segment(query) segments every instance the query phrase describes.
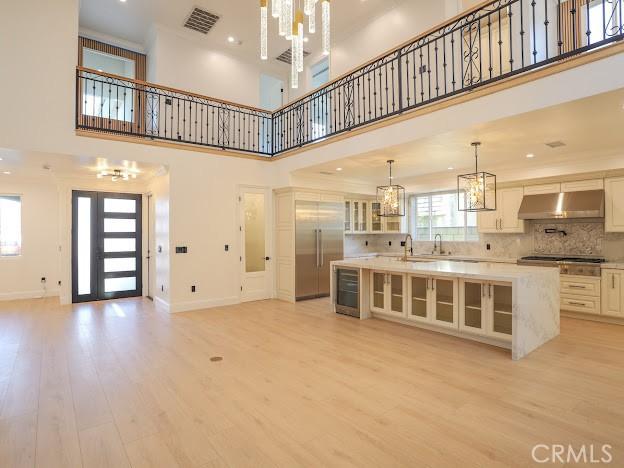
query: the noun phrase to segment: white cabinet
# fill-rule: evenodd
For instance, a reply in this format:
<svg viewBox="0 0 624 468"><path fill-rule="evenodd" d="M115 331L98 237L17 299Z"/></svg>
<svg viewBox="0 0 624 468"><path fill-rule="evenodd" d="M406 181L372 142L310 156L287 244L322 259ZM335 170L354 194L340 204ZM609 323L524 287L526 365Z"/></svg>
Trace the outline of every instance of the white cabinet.
<svg viewBox="0 0 624 468"><path fill-rule="evenodd" d="M624 270L604 269L602 273L602 315L617 317L624 317Z"/></svg>
<svg viewBox="0 0 624 468"><path fill-rule="evenodd" d="M518 213L524 194L524 190L521 186L516 188L501 189L497 190L497 210L488 212L480 212L478 215L478 231L481 233L521 233L525 232L525 227L524 220L518 219Z"/></svg>
<svg viewBox="0 0 624 468"><path fill-rule="evenodd" d="M624 177L617 178L605 179L605 232L624 232Z"/></svg>
<svg viewBox="0 0 624 468"><path fill-rule="evenodd" d="M562 274L560 283L561 305L560 307L562 311L578 312L597 315L601 313L601 278L595 277Z"/></svg>
<svg viewBox="0 0 624 468"><path fill-rule="evenodd" d="M459 330L504 340L511 340L512 334L513 302L512 285L507 283L487 282L468 280L462 280L459 285L460 295Z"/></svg>
<svg viewBox="0 0 624 468"><path fill-rule="evenodd" d="M381 272L377 271L373 271L370 276L370 289L371 293L370 302L370 307L371 311L397 317L405 317L406 280L403 274Z"/></svg>
<svg viewBox="0 0 624 468"><path fill-rule="evenodd" d="M428 322L449 328L458 328L458 312L459 308L458 295L458 280L447 278L414 275L408 277L408 310L407 319L420 322Z"/></svg>
<svg viewBox="0 0 624 468"><path fill-rule="evenodd" d="M403 227L404 217L383 217L380 215L381 211L381 204L373 199L349 199L345 201L345 233L353 234L354 233L381 233L385 232L392 233L399 233L403 232Z"/></svg>

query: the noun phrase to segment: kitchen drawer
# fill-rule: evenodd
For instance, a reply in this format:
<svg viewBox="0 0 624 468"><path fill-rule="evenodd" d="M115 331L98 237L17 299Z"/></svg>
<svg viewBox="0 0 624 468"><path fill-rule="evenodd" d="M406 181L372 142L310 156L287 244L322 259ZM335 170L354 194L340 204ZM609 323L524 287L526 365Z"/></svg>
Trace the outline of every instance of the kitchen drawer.
<svg viewBox="0 0 624 468"><path fill-rule="evenodd" d="M600 297L580 296L571 296L561 295L561 310L593 314L601 314L601 308Z"/></svg>
<svg viewBox="0 0 624 468"><path fill-rule="evenodd" d="M561 275L560 288L560 293L563 295L578 295L585 296L600 297L601 293L601 279L596 277L596 278L591 277L564 275Z"/></svg>

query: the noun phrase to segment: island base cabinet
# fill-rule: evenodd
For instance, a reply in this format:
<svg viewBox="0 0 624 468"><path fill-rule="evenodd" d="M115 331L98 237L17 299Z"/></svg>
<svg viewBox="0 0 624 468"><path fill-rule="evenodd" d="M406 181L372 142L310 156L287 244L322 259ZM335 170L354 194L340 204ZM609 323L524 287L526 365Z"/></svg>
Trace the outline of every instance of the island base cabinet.
<svg viewBox="0 0 624 468"><path fill-rule="evenodd" d="M427 322L450 328L458 328L458 281L454 279L427 277L425 276L408 276L408 311L407 318L414 321Z"/></svg>
<svg viewBox="0 0 624 468"><path fill-rule="evenodd" d="M430 291L432 308L432 321L437 325L452 328L458 328L458 303L457 299L458 281L454 279L450 279L432 278L431 284L432 288Z"/></svg>
<svg viewBox="0 0 624 468"><path fill-rule="evenodd" d="M512 331L513 289L511 284L461 280L460 285L460 306L459 329L463 331L504 340L512 340Z"/></svg>
<svg viewBox="0 0 624 468"><path fill-rule="evenodd" d="M460 282L460 319L459 328L463 331L484 335L487 333L486 322L486 312L487 302L484 297L484 291L486 286L483 282L462 280Z"/></svg>
<svg viewBox="0 0 624 468"><path fill-rule="evenodd" d="M405 275L373 271L371 275L371 302L370 309L374 312L385 314L397 317L405 317L405 300L406 294Z"/></svg>
<svg viewBox="0 0 624 468"><path fill-rule="evenodd" d="M512 336L513 300L513 289L511 285L502 283L490 283L488 286L488 297L490 304L491 319L489 322L489 328L488 332L492 336L500 339L511 340Z"/></svg>

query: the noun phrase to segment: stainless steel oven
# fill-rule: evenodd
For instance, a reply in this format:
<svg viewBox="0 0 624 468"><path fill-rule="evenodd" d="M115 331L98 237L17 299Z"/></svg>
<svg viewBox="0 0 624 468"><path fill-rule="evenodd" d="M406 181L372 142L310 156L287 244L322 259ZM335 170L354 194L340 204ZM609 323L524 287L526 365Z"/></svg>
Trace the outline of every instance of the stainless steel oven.
<svg viewBox="0 0 624 468"><path fill-rule="evenodd" d="M606 259L598 257L583 257L561 256L531 256L518 259L518 265L547 266L558 267L562 275L572 275L597 277L601 277L601 265Z"/></svg>
<svg viewBox="0 0 624 468"><path fill-rule="evenodd" d="M337 313L354 317L360 318L360 302L359 298L360 290L360 281L359 270L344 268L336 268L335 273L335 308Z"/></svg>

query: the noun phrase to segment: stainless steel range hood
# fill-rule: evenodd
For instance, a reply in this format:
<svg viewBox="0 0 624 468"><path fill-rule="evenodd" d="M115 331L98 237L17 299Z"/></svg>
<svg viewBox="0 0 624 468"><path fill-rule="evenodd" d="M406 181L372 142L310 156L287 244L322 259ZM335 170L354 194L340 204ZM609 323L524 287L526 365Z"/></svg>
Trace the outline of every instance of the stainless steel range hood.
<svg viewBox="0 0 624 468"><path fill-rule="evenodd" d="M591 190L585 191L546 194L528 195L524 196L519 211L518 219L551 219L574 218L600 218L604 217L604 209L605 203L604 190Z"/></svg>

